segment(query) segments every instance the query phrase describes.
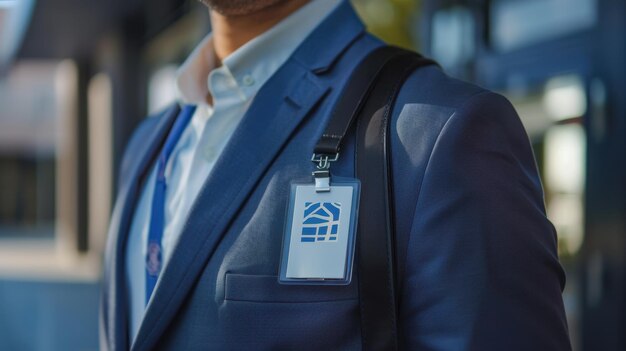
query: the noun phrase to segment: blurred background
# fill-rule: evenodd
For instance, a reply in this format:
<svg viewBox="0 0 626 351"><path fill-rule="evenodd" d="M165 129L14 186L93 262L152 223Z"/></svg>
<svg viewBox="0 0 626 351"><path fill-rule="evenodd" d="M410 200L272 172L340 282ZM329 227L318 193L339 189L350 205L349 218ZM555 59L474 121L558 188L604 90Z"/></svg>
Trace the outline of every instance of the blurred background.
<svg viewBox="0 0 626 351"><path fill-rule="evenodd" d="M122 152L131 132L141 119L174 101L176 68L210 29L208 11L195 0L0 0L0 350L96 350L98 301L102 251L117 181L115 177ZM505 95L515 104L532 141L544 184L548 214L558 230L560 257L569 277L564 296L574 350L626 350L626 298L626 1L614 0L352 0L356 8L372 32L390 42L417 50L438 60L451 75L474 82Z"/></svg>

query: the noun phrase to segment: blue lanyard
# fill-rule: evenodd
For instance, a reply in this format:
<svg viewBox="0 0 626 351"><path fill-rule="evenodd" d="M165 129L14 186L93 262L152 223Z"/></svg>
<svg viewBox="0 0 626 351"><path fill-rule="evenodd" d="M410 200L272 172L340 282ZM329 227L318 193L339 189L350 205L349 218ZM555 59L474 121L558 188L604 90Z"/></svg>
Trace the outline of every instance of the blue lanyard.
<svg viewBox="0 0 626 351"><path fill-rule="evenodd" d="M177 117L160 153L157 162L157 172L152 201L151 208L146 257L146 305L148 304L155 287L163 265L162 240L164 227L165 199L167 184L165 175L165 171L168 160L183 132L194 114L196 107L191 105L185 105Z"/></svg>

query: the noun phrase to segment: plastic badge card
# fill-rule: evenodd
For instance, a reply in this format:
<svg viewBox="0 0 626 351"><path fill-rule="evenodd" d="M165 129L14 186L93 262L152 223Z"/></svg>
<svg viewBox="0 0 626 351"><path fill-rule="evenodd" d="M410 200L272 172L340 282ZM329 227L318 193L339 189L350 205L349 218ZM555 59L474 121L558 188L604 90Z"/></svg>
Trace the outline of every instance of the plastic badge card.
<svg viewBox="0 0 626 351"><path fill-rule="evenodd" d="M314 184L292 183L284 236L279 281L284 284L341 285L350 284L354 257L356 229L360 188L360 182L356 179L333 177L330 186L330 191L319 192Z"/></svg>

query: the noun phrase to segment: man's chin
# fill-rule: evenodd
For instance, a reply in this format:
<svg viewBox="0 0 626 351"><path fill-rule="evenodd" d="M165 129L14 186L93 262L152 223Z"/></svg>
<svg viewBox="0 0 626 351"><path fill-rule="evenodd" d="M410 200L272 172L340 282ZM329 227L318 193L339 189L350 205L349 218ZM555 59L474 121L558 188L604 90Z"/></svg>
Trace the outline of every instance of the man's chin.
<svg viewBox="0 0 626 351"><path fill-rule="evenodd" d="M240 16L249 15L266 9L289 0L199 0L212 10L217 12L225 16Z"/></svg>

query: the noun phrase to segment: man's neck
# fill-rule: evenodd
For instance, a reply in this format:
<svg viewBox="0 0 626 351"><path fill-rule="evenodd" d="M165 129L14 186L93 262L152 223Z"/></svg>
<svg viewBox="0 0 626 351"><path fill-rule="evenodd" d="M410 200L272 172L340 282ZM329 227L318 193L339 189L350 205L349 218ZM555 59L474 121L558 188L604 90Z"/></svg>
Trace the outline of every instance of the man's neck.
<svg viewBox="0 0 626 351"><path fill-rule="evenodd" d="M210 11L211 17L214 50L217 60L221 63L223 59L243 45L269 29L282 20L309 2L311 0L291 0L284 1L254 13L246 15L228 16L223 15L213 10Z"/></svg>

